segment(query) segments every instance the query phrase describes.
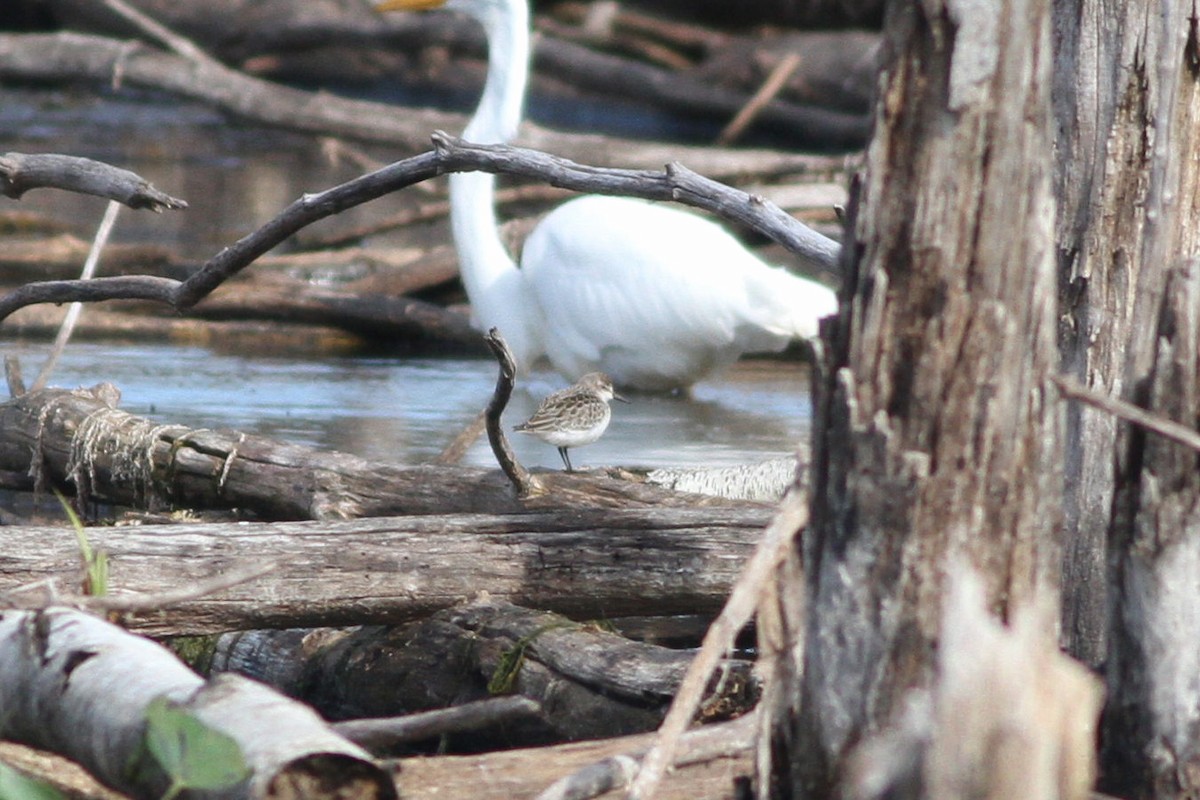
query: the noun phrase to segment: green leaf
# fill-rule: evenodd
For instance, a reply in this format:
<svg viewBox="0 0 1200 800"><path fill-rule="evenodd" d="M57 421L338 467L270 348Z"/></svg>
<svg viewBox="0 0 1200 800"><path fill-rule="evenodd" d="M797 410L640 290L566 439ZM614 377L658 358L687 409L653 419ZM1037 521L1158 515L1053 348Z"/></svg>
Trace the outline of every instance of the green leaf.
<svg viewBox="0 0 1200 800"><path fill-rule="evenodd" d="M246 778L250 771L245 762L239 746L231 737L207 725L166 698L160 696L150 703L146 710L146 747L173 782L170 796L184 789L217 790L231 786Z"/></svg>
<svg viewBox="0 0 1200 800"><path fill-rule="evenodd" d="M54 787L31 778L4 763L0 763L0 800L64 800L64 795Z"/></svg>

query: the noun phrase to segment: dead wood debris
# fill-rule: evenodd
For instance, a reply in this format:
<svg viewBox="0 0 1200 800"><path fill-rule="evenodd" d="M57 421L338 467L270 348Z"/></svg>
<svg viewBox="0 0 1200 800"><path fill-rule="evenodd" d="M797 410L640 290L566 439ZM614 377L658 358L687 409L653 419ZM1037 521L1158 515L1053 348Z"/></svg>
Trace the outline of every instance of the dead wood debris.
<svg viewBox="0 0 1200 800"><path fill-rule="evenodd" d="M327 783L322 798L353 791L365 798L396 798L394 785L361 749L333 733L311 710L267 688L237 676L224 676L206 683L161 646L76 610L57 608L33 612L0 611L0 709L0 737L55 751L82 765L105 784L138 797L161 796L168 784L165 774L155 766L144 745L145 709L154 698L165 697L236 741L251 772L247 783L227 788L214 796L266 798L273 787L299 776L314 776Z"/></svg>

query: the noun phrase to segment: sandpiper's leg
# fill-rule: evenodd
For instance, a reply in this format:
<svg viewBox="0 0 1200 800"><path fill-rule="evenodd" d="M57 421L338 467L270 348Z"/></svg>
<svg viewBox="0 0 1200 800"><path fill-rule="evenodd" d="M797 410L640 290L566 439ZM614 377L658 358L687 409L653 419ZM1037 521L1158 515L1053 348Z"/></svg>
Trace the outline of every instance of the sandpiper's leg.
<svg viewBox="0 0 1200 800"><path fill-rule="evenodd" d="M565 465L567 472L573 472L573 469L569 459L568 452L567 453L568 448L564 447L557 447L558 451Z"/></svg>

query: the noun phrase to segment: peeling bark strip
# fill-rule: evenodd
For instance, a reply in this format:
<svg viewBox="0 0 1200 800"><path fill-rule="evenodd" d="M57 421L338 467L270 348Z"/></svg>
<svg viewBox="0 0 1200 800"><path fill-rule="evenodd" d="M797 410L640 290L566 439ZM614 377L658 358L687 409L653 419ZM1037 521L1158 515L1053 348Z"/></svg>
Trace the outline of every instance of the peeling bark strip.
<svg viewBox="0 0 1200 800"><path fill-rule="evenodd" d="M823 792L840 770L849 746L889 721L909 689L930 683L948 555L960 556L981 571L988 605L1003 613L1041 587L1057 588L1061 508L1060 411L1047 377L1056 365L1050 102L1050 5L1048 0L1012 0L1002 3L953 1L892 5L885 33L891 59L881 79L875 127L857 207L852 209L853 246L846 247L850 298L829 338L830 366L822 384L815 424L813 525L802 541L810 609L795 739L783 747L794 763L776 766L778 779L797 797Z"/></svg>
<svg viewBox="0 0 1200 800"><path fill-rule="evenodd" d="M209 796L220 798L267 798L303 781L322 786L322 792L309 797L396 798L394 786L386 773L374 766L367 753L331 731L312 710L254 682L233 675L206 683L161 646L80 612L61 608L39 612L0 611L0 737L57 752L84 766L105 784L138 798L159 798L167 788L166 777L152 764L144 748L145 709L154 698L166 696L210 726L235 739L253 772L245 782Z"/></svg>

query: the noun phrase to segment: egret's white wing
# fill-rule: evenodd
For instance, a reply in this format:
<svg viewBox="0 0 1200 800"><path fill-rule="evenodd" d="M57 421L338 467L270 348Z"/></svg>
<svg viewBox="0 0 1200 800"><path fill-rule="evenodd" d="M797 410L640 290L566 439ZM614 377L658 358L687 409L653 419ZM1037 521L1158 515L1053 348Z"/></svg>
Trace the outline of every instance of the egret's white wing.
<svg viewBox="0 0 1200 800"><path fill-rule="evenodd" d="M622 383L646 384L641 373L684 376L718 366L736 356L738 329L755 316L747 274L766 268L723 229L697 216L666 207L628 199L590 196L568 202L549 215L527 240L521 264L525 279L546 317L546 350L559 368L570 373L600 368Z"/></svg>

